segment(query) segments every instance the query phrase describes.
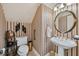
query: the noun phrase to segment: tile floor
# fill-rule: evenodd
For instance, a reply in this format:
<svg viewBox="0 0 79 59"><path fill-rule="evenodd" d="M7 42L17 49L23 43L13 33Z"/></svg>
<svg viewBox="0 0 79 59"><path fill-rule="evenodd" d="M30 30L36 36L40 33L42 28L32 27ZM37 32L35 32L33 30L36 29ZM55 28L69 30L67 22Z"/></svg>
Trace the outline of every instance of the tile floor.
<svg viewBox="0 0 79 59"><path fill-rule="evenodd" d="M34 52L33 50L29 52L28 56L37 56Z"/></svg>

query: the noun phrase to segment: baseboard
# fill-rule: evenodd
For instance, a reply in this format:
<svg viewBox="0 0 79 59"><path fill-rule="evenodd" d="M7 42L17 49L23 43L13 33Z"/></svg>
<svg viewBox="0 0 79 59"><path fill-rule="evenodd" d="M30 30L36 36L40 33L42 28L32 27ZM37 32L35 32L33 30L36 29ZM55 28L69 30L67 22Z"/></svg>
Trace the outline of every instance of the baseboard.
<svg viewBox="0 0 79 59"><path fill-rule="evenodd" d="M40 56L40 55L33 46L33 50L36 55L36 56ZM50 55L49 51L45 56L50 56Z"/></svg>
<svg viewBox="0 0 79 59"><path fill-rule="evenodd" d="M50 56L50 52L49 52L44 56ZM55 54L55 56L58 56L58 54Z"/></svg>
<svg viewBox="0 0 79 59"><path fill-rule="evenodd" d="M40 55L33 46L33 50L36 55L36 56L40 56Z"/></svg>
<svg viewBox="0 0 79 59"><path fill-rule="evenodd" d="M45 56L50 56L50 55L49 51Z"/></svg>
<svg viewBox="0 0 79 59"><path fill-rule="evenodd" d="M36 56L40 56L40 55L33 46L33 50L36 55ZM50 56L50 52L49 52L44 56ZM58 56L56 53L55 56Z"/></svg>

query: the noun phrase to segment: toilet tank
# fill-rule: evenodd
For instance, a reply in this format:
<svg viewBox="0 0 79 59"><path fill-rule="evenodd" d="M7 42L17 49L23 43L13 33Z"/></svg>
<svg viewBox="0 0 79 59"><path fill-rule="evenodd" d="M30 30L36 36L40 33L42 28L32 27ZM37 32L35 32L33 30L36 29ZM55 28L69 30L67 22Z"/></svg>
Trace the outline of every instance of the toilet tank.
<svg viewBox="0 0 79 59"><path fill-rule="evenodd" d="M27 36L23 37L16 37L17 42L17 46L19 46L27 44Z"/></svg>

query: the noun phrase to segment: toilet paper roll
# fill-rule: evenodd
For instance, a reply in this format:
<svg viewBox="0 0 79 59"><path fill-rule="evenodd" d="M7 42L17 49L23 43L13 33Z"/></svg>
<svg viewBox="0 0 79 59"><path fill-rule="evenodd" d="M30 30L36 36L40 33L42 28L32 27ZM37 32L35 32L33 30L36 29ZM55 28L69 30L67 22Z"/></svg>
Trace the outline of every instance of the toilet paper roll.
<svg viewBox="0 0 79 59"><path fill-rule="evenodd" d="M0 55L4 55L5 53L5 48L1 48L3 49L0 49Z"/></svg>
<svg viewBox="0 0 79 59"><path fill-rule="evenodd" d="M52 33L52 29L49 27L47 27L47 37L51 37L52 35L51 36Z"/></svg>

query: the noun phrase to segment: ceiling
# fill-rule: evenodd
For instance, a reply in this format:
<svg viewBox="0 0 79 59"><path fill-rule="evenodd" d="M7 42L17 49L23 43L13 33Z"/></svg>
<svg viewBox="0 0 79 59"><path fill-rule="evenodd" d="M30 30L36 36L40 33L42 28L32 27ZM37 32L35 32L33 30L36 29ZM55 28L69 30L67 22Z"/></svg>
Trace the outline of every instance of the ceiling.
<svg viewBox="0 0 79 59"><path fill-rule="evenodd" d="M2 4L4 11L6 19L6 20L13 21L20 21L28 23L31 23L35 14L37 9L40 4L38 3L2 3ZM52 9L53 8L55 4L51 3L45 3L45 5Z"/></svg>

